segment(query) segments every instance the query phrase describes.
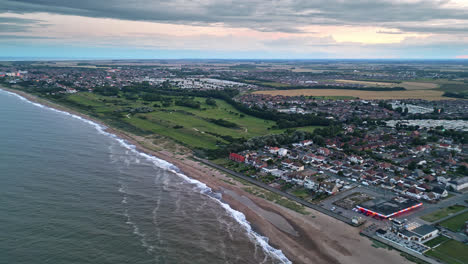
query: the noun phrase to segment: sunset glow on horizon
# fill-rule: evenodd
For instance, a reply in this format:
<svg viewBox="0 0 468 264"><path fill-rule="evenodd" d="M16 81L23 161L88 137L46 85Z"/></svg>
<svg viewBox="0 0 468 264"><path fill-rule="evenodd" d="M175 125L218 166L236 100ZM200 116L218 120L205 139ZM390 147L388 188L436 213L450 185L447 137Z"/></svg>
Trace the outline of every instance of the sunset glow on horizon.
<svg viewBox="0 0 468 264"><path fill-rule="evenodd" d="M141 0L135 5L119 0L91 3L45 0L38 4L33 1L22 1L0 0L0 45L3 56L16 57L28 56L24 50L34 50L45 57L58 57L75 52L78 56L85 50L92 50L104 57L116 57L120 49L123 57L132 57L132 49L149 55L154 50L155 57L180 58L187 56L213 58L362 58L454 58L465 59L468 52L468 6L462 1L393 1L381 0L374 4L364 1L313 1L307 4L297 1L271 4L269 10L263 9L269 4L264 1L240 1L235 4L226 1L204 1L188 4L182 1L160 2ZM54 47L61 47L64 52L53 52ZM115 53L102 51L107 48L114 49ZM134 52L135 57L139 57L138 52Z"/></svg>

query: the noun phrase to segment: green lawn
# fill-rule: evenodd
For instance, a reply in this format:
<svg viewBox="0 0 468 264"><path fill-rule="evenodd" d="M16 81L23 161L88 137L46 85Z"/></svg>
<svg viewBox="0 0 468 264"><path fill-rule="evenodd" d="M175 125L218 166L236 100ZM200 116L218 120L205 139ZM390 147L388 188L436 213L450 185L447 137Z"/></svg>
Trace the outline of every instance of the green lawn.
<svg viewBox="0 0 468 264"><path fill-rule="evenodd" d="M428 222L433 222L448 216L451 214L458 212L465 209L467 207L460 205L455 205L445 208L441 209L432 213L423 216L420 218Z"/></svg>
<svg viewBox="0 0 468 264"><path fill-rule="evenodd" d="M304 199L310 196L309 192L304 188L299 188L292 191L292 194L298 197L299 198Z"/></svg>
<svg viewBox="0 0 468 264"><path fill-rule="evenodd" d="M445 236L439 235L441 236L439 236L424 243L426 246L433 247L438 245L446 241L451 240Z"/></svg>
<svg viewBox="0 0 468 264"><path fill-rule="evenodd" d="M466 221L468 221L468 212L466 212L461 214L450 218L441 222L440 225L445 227L450 230L454 232L458 232L459 231L463 228Z"/></svg>
<svg viewBox="0 0 468 264"><path fill-rule="evenodd" d="M224 101L216 99L216 106L207 105L204 98L195 97L194 100L199 101L201 105L200 109L174 105L167 107L153 107L154 103L161 105L161 102L146 102L140 99L136 100L128 100L124 98L110 97L103 96L93 93L78 93L68 96L65 100L59 101L71 107L77 108L85 111L89 114L103 118L113 118L114 123L121 123L121 128L129 127L133 127L148 134L159 134L172 139L189 147L196 148L216 149L218 143L225 144L229 142L224 137L229 136L233 138L248 138L270 134L276 134L283 133L285 129L270 129L277 124L274 121L266 120L243 114ZM156 111L149 113L142 113L117 116L116 111L128 108L137 108L140 107L152 107ZM239 127L233 128L225 127L213 123L208 119L222 119L236 124ZM295 129L311 132L318 127L312 126ZM167 98L176 99L173 97L165 96Z"/></svg>
<svg viewBox="0 0 468 264"><path fill-rule="evenodd" d="M448 264L464 264L468 263L468 246L462 243L455 240L448 240L437 247L425 253L427 255L438 259Z"/></svg>

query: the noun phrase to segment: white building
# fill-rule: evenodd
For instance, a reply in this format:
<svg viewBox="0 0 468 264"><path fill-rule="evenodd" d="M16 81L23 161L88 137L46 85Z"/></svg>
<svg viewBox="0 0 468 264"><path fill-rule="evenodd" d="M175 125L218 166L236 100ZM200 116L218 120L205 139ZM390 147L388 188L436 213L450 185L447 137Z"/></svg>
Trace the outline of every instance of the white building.
<svg viewBox="0 0 468 264"><path fill-rule="evenodd" d="M468 188L468 176L466 177L465 177L449 181L447 184L447 185L452 187L454 189L458 191L459 191L463 189Z"/></svg>

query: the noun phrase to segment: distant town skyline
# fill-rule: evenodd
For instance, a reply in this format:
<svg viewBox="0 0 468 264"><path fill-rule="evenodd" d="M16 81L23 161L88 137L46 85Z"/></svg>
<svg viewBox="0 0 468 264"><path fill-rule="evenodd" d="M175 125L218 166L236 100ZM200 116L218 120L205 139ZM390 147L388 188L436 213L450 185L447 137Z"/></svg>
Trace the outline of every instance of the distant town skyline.
<svg viewBox="0 0 468 264"><path fill-rule="evenodd" d="M360 0L346 1L340 0L280 1L240 0L235 2L222 0L214 1L158 1L142 0L134 1L112 0L102 1L42 0L0 0L0 57L20 58L83 59L254 59L468 59L468 0Z"/></svg>

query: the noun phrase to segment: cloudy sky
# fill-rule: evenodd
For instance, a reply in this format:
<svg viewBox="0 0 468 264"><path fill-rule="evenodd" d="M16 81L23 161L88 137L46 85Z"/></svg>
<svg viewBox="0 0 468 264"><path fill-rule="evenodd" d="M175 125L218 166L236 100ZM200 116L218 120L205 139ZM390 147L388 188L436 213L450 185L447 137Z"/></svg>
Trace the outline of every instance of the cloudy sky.
<svg viewBox="0 0 468 264"><path fill-rule="evenodd" d="M468 58L468 0L0 0L0 57L71 58L276 58L284 59L343 58Z"/></svg>

